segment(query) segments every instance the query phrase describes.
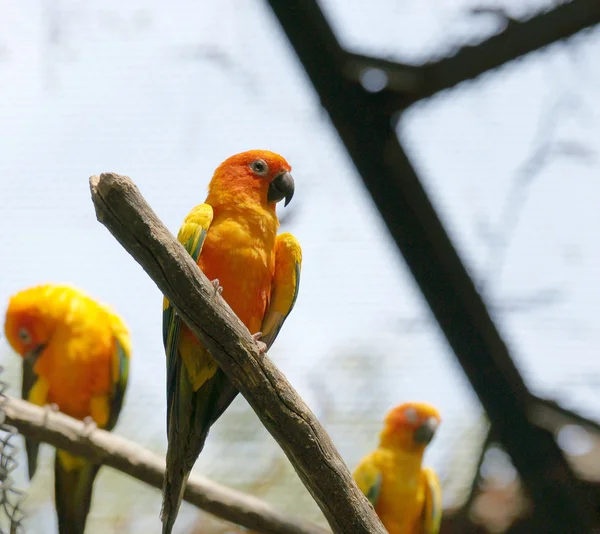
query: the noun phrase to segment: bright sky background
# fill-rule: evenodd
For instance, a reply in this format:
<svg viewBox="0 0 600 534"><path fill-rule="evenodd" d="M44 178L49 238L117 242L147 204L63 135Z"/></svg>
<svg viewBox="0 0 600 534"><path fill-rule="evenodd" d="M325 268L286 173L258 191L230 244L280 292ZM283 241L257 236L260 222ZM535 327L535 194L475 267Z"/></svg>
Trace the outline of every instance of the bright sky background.
<svg viewBox="0 0 600 534"><path fill-rule="evenodd" d="M426 458L444 476L461 436L479 421L480 407L439 330L430 321L422 299L295 56L265 2L248 0L103 1L102 5L73 0L0 0L0 239L2 250L0 301L4 307L11 293L42 282L69 282L116 308L131 328L134 352L126 405L116 431L162 454L165 450L165 367L161 336L161 295L153 282L95 218L87 177L107 170L129 175L173 234L191 207L202 202L213 170L225 157L250 148L266 148L284 155L292 165L297 189L285 227L300 239L304 258L300 295L295 308L270 354L329 430L350 468L376 444L381 420L388 408L411 399L437 404L445 421ZM600 400L591 382L600 375L596 352L600 346L598 273L600 108L600 33L593 31L566 44L559 44L415 106L405 114L399 129L410 155L472 274L489 281L486 294L519 366L536 393L556 396L564 404L600 419ZM353 50L411 61L447 54L450 47L482 39L496 28L494 19L468 15L468 0L379 0L372 2L329 0L322 3L342 42ZM256 481L274 475L274 487L255 491L284 509L299 512L299 502L316 521L320 514L244 400L240 398L214 429L195 470L216 480L248 490ZM88 532L158 532L160 493L105 468L98 481ZM50 450L45 450L45 464L29 489L30 532L48 532L53 516ZM550 142L550 155L534 178L519 189L519 174L540 145ZM20 393L19 359L0 341L0 359L13 394ZM198 514L185 504L175 530L188 533ZM510 14L518 16L544 3L513 0ZM504 252L492 246L493 238L515 224Z"/></svg>

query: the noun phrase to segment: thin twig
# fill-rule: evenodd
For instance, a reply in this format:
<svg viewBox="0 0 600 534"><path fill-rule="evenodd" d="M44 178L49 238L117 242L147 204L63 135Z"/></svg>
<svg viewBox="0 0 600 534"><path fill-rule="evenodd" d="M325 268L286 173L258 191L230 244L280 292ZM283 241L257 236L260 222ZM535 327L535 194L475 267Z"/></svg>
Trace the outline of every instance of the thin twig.
<svg viewBox="0 0 600 534"><path fill-rule="evenodd" d="M53 446L114 468L156 488L162 488L165 468L164 458L127 439L100 429L93 430L89 436L83 437L83 423L64 414L39 407L23 400L7 396L3 408L6 412L7 422L17 428L22 435L48 443ZM289 517L261 500L252 496L223 486L198 475L191 475L188 481L184 497L186 501L204 510L221 518L261 533L270 534L327 534L328 530L303 520Z"/></svg>

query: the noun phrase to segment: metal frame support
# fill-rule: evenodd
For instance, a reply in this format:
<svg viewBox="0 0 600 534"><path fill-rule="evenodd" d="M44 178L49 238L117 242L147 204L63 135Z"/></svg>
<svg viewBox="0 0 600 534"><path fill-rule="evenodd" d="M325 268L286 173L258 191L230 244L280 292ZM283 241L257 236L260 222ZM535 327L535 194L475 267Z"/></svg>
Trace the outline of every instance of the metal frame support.
<svg viewBox="0 0 600 534"><path fill-rule="evenodd" d="M574 475L551 433L534 424L528 417L531 396L482 300L449 238L395 132L393 116L401 105L410 103L487 70L482 64L468 66L469 59L485 55L489 41L447 60L447 67L426 66L424 72L412 66L413 80L427 79L427 72L438 72L429 83L403 95L397 89L370 94L359 84L352 68L358 56L346 52L340 45L315 0L267 0L293 47L331 119L427 302L486 411L495 433L511 457L532 497L537 524L541 524L544 534L589 534L596 521L593 499L587 485ZM495 54L488 68L494 68L511 58L573 33L584 26L581 19L578 24L570 24L555 36L537 27L538 34L528 38L526 23L514 31L521 41L512 43L510 35L505 45L511 54ZM600 1L575 0L587 8L586 26L600 21ZM361 58L364 65L381 65L381 60ZM545 14L546 19L558 24L556 15ZM397 100L389 99L392 92Z"/></svg>

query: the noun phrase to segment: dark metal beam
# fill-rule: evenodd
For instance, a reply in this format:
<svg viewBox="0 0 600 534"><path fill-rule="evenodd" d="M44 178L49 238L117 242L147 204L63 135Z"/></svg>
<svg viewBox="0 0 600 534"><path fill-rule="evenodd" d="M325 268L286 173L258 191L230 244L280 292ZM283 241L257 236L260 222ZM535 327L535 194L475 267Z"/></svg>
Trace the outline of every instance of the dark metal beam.
<svg viewBox="0 0 600 534"><path fill-rule="evenodd" d="M504 343L427 196L394 131L389 111L377 94L370 94L344 75L340 66L344 54L315 0L267 0L296 52L385 222L455 354L481 401L500 440L512 458L535 502L535 513L546 526L545 534L587 534L593 526L592 505L586 486L574 475L550 433L531 424L526 415L530 394L512 360Z"/></svg>
<svg viewBox="0 0 600 534"><path fill-rule="evenodd" d="M343 65L344 74L359 84L361 76L365 68L379 68L388 74L388 84L380 96L389 110L400 110L417 101L453 87L465 81L473 79L518 58L561 40L568 38L585 29L600 23L600 2L596 0L573 0L550 11L541 13L523 22L510 20L503 31L476 45L462 47L452 56L420 65L410 65L382 59L350 53L345 57Z"/></svg>

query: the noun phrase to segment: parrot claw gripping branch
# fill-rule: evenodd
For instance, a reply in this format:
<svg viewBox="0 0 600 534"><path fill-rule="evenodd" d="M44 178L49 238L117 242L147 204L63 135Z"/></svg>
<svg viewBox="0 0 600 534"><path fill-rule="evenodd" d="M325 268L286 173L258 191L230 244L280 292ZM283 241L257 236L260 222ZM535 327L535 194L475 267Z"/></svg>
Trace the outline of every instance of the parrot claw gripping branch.
<svg viewBox="0 0 600 534"><path fill-rule="evenodd" d="M259 339L263 336L262 332L258 332L252 335L253 340L256 342L259 350L259 353L262 354L266 353L267 349L267 345Z"/></svg>
<svg viewBox="0 0 600 534"><path fill-rule="evenodd" d="M236 389L242 393L261 421L283 450L336 534L385 534L385 530L371 505L355 483L347 467L324 429L301 398L260 347L260 342L250 333L223 298L215 292L215 287L198 267L193 258L161 222L130 179L113 173L90 177L90 188L98 219L145 270L196 338L205 346Z"/></svg>
<svg viewBox="0 0 600 534"><path fill-rule="evenodd" d="M94 419L90 416L86 416L83 420L80 434L83 439L89 439L91 435L98 427Z"/></svg>
<svg viewBox="0 0 600 534"><path fill-rule="evenodd" d="M43 410L44 408L44 424L46 424L49 416L50 416L50 414L59 412L59 406L55 403L51 403L44 405Z"/></svg>
<svg viewBox="0 0 600 534"><path fill-rule="evenodd" d="M220 284L219 279L215 279L211 281L211 283L215 290L215 297L216 299L217 295L221 295L223 291L223 287Z"/></svg>

